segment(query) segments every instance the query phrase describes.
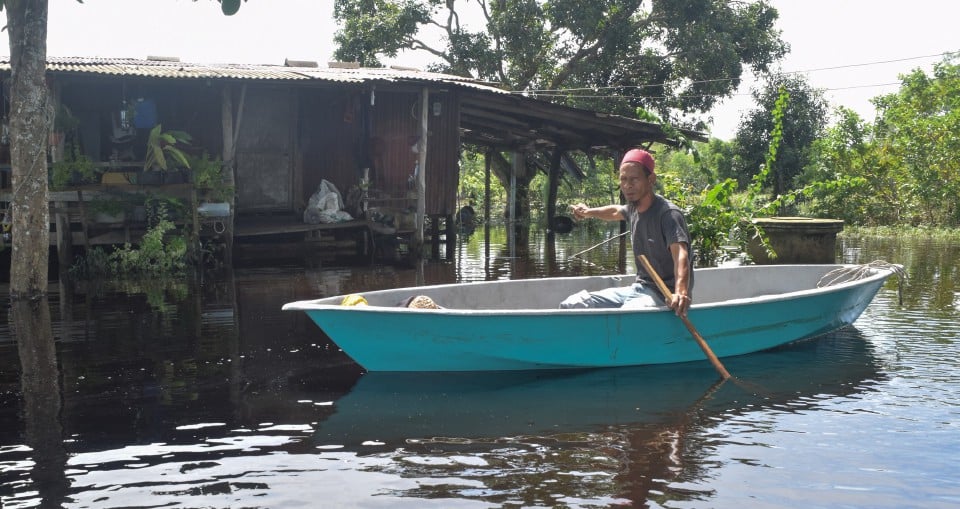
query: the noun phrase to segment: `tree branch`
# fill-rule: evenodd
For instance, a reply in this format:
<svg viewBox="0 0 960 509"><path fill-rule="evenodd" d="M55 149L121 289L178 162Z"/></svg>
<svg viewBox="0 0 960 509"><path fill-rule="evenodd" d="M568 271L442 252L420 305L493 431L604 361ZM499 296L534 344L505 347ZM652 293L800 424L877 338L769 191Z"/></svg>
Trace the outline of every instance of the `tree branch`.
<svg viewBox="0 0 960 509"><path fill-rule="evenodd" d="M451 58L447 52L446 54L443 50L438 50L428 45L421 40L417 39L410 39L408 47L412 50L422 50L426 51L451 63Z"/></svg>
<svg viewBox="0 0 960 509"><path fill-rule="evenodd" d="M501 83L505 83L507 81L506 72L504 66L504 62L501 36L498 32L494 32L488 29L488 32L491 36L494 43L494 51L497 56L497 61L499 62L497 72L498 78ZM480 7L484 17L487 27L493 26L492 25L493 20L488 7L486 0L477 0L477 3Z"/></svg>
<svg viewBox="0 0 960 509"><path fill-rule="evenodd" d="M637 2L632 9L625 9L608 19L603 25L603 29L596 34L594 42L585 46L581 44L580 49L564 64L562 68L553 78L548 88L553 89L560 87L567 79L572 74L586 62L597 55L599 50L614 27L619 27L623 24L630 24L630 19L638 10L641 2ZM652 24L655 18L649 15L643 21L635 24L634 31L639 33Z"/></svg>

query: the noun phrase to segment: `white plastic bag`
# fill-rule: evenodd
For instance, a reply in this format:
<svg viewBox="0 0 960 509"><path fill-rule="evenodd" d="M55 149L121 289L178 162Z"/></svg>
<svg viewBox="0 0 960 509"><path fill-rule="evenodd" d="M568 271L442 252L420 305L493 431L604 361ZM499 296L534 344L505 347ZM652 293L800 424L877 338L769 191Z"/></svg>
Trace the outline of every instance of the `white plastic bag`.
<svg viewBox="0 0 960 509"><path fill-rule="evenodd" d="M324 178L317 190L309 199L303 217L304 222L311 224L341 222L354 219L350 214L343 210L344 206L342 196L335 186Z"/></svg>

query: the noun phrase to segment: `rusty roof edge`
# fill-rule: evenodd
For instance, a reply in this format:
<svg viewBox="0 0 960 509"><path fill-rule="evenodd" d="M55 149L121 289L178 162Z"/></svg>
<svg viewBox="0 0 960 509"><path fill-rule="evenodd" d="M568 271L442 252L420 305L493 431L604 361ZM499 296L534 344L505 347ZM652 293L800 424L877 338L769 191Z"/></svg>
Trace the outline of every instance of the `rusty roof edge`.
<svg viewBox="0 0 960 509"><path fill-rule="evenodd" d="M488 82L483 82L472 78L413 69L381 68L299 67L279 64L207 63L182 62L169 59L150 59L91 57L47 57L47 70L56 73L60 72L176 79L220 79L274 81L310 80L356 83L377 82L434 83L504 94L508 92ZM10 56L0 56L0 71L10 71Z"/></svg>

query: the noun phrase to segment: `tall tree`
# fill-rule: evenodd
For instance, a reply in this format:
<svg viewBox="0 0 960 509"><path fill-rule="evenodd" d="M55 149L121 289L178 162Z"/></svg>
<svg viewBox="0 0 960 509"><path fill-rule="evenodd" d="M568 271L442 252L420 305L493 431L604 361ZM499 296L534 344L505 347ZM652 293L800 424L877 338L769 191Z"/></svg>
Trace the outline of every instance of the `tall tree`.
<svg viewBox="0 0 960 509"><path fill-rule="evenodd" d="M335 35L336 59L357 61L366 66L378 65L381 57L394 57L404 50L423 50L438 59L430 70L497 82L507 89L532 93L538 97L578 107L636 118L638 109L657 113L660 118L677 125L700 127L693 115L708 111L717 101L736 90L745 67L762 74L788 50L774 26L778 13L764 0L681 0L659 1L629 0L405 0L335 0L334 15L342 27ZM533 170L516 176L517 197L526 197ZM520 217L527 218L528 203L518 198Z"/></svg>
<svg viewBox="0 0 960 509"><path fill-rule="evenodd" d="M47 136L55 109L50 100L45 80L48 7L48 0L0 0L0 11L6 10L11 66L10 87L10 137L12 198L10 207L12 214L12 231L10 295L12 299L35 299L45 294L48 282L49 244L49 192L47 178ZM241 0L217 0L225 16L235 14L241 6Z"/></svg>
<svg viewBox="0 0 960 509"><path fill-rule="evenodd" d="M782 136L774 164L769 173L770 182L774 196L782 194L793 187L795 177L801 174L809 162L812 143L822 135L827 122L828 106L821 90L811 87L803 76L772 75L763 86L753 94L758 107L744 116L737 130L736 141L738 154L736 159L738 178L742 186L749 181L766 161L774 120L772 114L782 86L789 94L789 101L782 122Z"/></svg>
<svg viewBox="0 0 960 509"><path fill-rule="evenodd" d="M853 110L840 106L835 112L835 121L814 144L811 164L805 169L803 183L808 186L806 191L807 205L813 215L841 219L847 223L876 226L901 223L903 211L907 210L896 178L903 173L900 161L886 150L881 150L882 141L874 137L874 125L865 121Z"/></svg>
<svg viewBox="0 0 960 509"><path fill-rule="evenodd" d="M6 8L11 67L10 88L10 141L12 176L12 236L10 295L13 299L38 297L45 294L48 282L47 269L49 246L49 219L46 153L47 134L52 116L45 79L48 1L44 0L6 0L0 4L0 9Z"/></svg>
<svg viewBox="0 0 960 509"><path fill-rule="evenodd" d="M901 170L891 175L898 184L903 197L911 205L908 218L913 224L960 226L960 207L956 201L960 191L960 139L957 135L960 129L960 58L953 53L934 66L932 77L918 69L901 77L902 85L898 92L875 98L874 102L880 112L874 132L878 139L878 149L898 162Z"/></svg>
<svg viewBox="0 0 960 509"><path fill-rule="evenodd" d="M633 116L637 107L658 112L662 118L677 122L684 114L706 112L719 100L735 91L746 66L762 74L788 50L774 26L778 12L765 1L695 0L648 1L640 0L550 0L460 0L336 0L334 14L342 28L335 34L336 58L377 66L381 57L395 57L401 50L422 50L434 55L440 62L431 69L498 82L510 90L538 91L544 97L582 107ZM481 27L460 22L469 18L482 20Z"/></svg>

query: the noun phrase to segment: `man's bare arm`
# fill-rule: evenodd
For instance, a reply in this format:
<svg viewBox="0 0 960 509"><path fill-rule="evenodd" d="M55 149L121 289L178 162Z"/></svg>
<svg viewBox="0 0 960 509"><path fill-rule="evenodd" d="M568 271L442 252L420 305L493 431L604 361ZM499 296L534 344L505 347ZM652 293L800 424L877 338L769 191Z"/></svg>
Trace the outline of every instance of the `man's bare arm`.
<svg viewBox="0 0 960 509"><path fill-rule="evenodd" d="M602 219L608 221L616 221L623 220L620 207L616 205L610 205L591 208L582 203L571 206L571 211L576 219L593 218Z"/></svg>

